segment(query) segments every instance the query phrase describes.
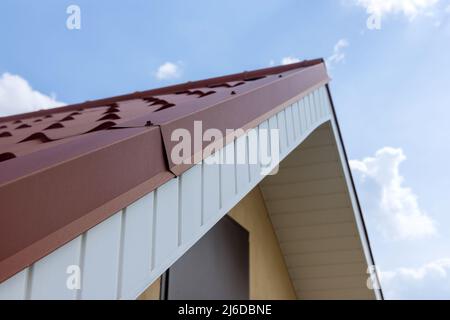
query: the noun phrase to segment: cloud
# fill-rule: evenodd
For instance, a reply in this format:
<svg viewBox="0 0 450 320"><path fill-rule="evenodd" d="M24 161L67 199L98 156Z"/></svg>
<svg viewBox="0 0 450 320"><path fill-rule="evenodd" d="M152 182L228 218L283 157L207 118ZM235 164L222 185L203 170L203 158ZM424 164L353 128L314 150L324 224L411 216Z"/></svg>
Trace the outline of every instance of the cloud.
<svg viewBox="0 0 450 320"><path fill-rule="evenodd" d="M335 45L333 51L333 53L326 61L329 68L332 68L333 65L342 62L345 58L345 54L344 49L349 46L349 43L347 39L340 39Z"/></svg>
<svg viewBox="0 0 450 320"><path fill-rule="evenodd" d="M382 17L388 14L402 14L410 19L414 19L417 15L426 13L436 5L440 0L353 0L356 4L360 6L365 8L368 14L377 16Z"/></svg>
<svg viewBox="0 0 450 320"><path fill-rule="evenodd" d="M9 73L3 73L0 79L0 116L3 116L21 113L61 106L65 103L56 100L55 96L48 96L40 92L33 89L27 81L18 75L13 75Z"/></svg>
<svg viewBox="0 0 450 320"><path fill-rule="evenodd" d="M279 63L282 65L285 65L299 62L302 61L298 58L290 56L286 56L281 59ZM273 59L269 61L269 66L275 66L277 64L275 60L273 60Z"/></svg>
<svg viewBox="0 0 450 320"><path fill-rule="evenodd" d="M159 80L164 80L175 79L181 77L181 68L179 64L174 63L170 62L167 62L158 67L158 69L156 73L156 78Z"/></svg>
<svg viewBox="0 0 450 320"><path fill-rule="evenodd" d="M406 160L403 150L389 147L385 147L377 151L374 157L369 157L362 160L354 160L350 161L350 165L353 171L360 174L363 180L369 178L373 180L380 189L380 198L377 199L376 218L380 219L379 223L379 227L384 236L393 239L412 239L421 238L434 235L437 233L434 220L429 217L429 215L420 208L416 194L409 188L404 186L404 178L400 173L399 168L401 163Z"/></svg>
<svg viewBox="0 0 450 320"><path fill-rule="evenodd" d="M300 59L299 59L295 57L287 56L289 57L285 57L283 59L282 57L281 64L284 65L300 62Z"/></svg>
<svg viewBox="0 0 450 320"><path fill-rule="evenodd" d="M426 264L417 268L400 268L390 271L381 271L380 275L382 287L385 296L389 299L404 299L408 300L427 299L449 299L450 295L450 258L444 258Z"/></svg>

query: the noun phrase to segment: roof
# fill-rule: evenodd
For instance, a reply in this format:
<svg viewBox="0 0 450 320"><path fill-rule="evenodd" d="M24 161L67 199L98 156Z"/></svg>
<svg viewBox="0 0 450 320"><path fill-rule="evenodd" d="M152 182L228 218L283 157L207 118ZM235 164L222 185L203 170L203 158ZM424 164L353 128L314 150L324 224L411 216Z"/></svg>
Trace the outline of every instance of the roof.
<svg viewBox="0 0 450 320"><path fill-rule="evenodd" d="M0 224L0 282L8 278L99 223L129 204L193 166L173 164L169 156L176 142L170 140L173 129L183 128L193 132L194 121L202 120L203 130L210 128L220 129L224 134L226 129L250 129L267 119L290 101L330 81L323 60L319 59L204 80L99 100L19 115L0 118L0 201L1 205ZM194 149L188 157L199 160L194 156L204 149L204 144L200 150Z"/></svg>

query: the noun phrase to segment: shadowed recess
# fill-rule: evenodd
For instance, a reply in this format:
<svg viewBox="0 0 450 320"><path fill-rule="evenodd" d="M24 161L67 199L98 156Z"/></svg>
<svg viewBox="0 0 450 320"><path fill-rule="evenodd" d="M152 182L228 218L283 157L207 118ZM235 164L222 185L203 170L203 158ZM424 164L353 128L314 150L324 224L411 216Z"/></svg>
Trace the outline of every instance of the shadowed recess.
<svg viewBox="0 0 450 320"><path fill-rule="evenodd" d="M40 132L36 133L35 133L24 139L19 142L20 143L26 142L29 141L39 141L43 143L47 143L48 142L53 141L53 140L47 137L44 133Z"/></svg>
<svg viewBox="0 0 450 320"><path fill-rule="evenodd" d="M8 152L6 153L4 153L0 154L0 162L6 161L17 157L12 153Z"/></svg>

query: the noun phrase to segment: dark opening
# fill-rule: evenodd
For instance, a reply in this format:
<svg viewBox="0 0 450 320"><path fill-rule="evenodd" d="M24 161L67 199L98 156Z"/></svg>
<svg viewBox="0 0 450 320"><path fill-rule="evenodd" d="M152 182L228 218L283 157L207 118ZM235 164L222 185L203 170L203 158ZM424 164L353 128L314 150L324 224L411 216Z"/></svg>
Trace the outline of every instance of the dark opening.
<svg viewBox="0 0 450 320"><path fill-rule="evenodd" d="M161 299L176 300L188 299L193 300L249 300L249 233L231 218L227 216L220 221L181 258L167 271L163 278L161 289Z"/></svg>

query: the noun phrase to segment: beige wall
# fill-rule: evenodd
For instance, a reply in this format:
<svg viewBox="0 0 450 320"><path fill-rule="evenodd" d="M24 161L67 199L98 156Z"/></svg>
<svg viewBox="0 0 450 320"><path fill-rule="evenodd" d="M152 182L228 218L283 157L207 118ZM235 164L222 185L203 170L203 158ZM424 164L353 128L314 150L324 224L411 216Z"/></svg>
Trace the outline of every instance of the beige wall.
<svg viewBox="0 0 450 320"><path fill-rule="evenodd" d="M146 290L146 291L139 296L138 300L160 300L160 292L161 278L159 278L151 285Z"/></svg>
<svg viewBox="0 0 450 320"><path fill-rule="evenodd" d="M254 300L259 300L266 299L270 300L285 299L296 299L296 294L290 278L275 234L264 203L259 187L256 187L234 208L230 211L229 215L250 232L250 298Z"/></svg>

